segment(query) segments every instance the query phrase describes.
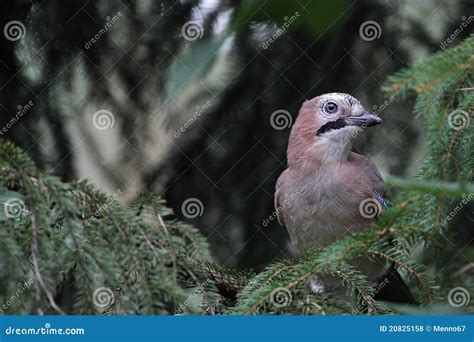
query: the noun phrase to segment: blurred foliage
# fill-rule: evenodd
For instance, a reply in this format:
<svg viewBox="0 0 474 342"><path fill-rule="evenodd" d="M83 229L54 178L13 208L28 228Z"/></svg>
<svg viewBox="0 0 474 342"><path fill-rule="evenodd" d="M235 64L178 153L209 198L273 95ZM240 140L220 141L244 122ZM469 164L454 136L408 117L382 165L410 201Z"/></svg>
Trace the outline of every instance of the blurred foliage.
<svg viewBox="0 0 474 342"><path fill-rule="evenodd" d="M150 194L140 194L129 209L117 202L116 196L108 196L85 181L66 184L53 177L39 172L28 157L12 144L1 141L0 146L0 191L2 198L0 253L0 298L3 314L203 314L219 303L219 297L213 283L204 272L204 266L211 261L206 240L196 229L184 223L166 218L172 213L158 196Z"/></svg>

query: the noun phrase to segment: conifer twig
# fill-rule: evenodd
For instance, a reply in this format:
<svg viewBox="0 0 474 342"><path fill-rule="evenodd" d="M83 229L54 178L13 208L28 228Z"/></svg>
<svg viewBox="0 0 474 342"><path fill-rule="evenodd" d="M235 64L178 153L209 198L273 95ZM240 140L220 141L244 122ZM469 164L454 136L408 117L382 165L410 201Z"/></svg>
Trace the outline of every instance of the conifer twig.
<svg viewBox="0 0 474 342"><path fill-rule="evenodd" d="M398 177L392 176L386 176L386 184L390 187L400 188L406 190L416 191L423 192L427 192L439 195L451 195L460 196L467 193L474 193L474 184L465 182L445 182L430 180L407 179L403 179Z"/></svg>
<svg viewBox="0 0 474 342"><path fill-rule="evenodd" d="M42 289L46 295L51 307L61 315L65 315L65 313L55 302L53 297L51 293L47 288L41 274L38 262L38 255L39 251L37 237L37 232L36 217L32 209L31 214L31 249L32 261L35 275L35 279Z"/></svg>

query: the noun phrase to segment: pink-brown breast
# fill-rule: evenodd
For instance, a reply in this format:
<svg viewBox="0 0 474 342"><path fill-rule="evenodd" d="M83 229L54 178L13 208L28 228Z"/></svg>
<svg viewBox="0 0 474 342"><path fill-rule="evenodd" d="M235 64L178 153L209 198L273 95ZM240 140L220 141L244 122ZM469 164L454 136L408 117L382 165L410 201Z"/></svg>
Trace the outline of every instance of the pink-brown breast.
<svg viewBox="0 0 474 342"><path fill-rule="evenodd" d="M289 168L283 172L278 181L275 196L275 203L280 223L286 226L293 242L300 252L313 248L326 246L348 234L356 232L366 228L375 222L375 218L366 218L360 214L360 203L367 198L374 198L374 189L380 189L383 185L381 176L373 164L366 158L352 152L347 161L331 163L320 165L315 164L310 168Z"/></svg>

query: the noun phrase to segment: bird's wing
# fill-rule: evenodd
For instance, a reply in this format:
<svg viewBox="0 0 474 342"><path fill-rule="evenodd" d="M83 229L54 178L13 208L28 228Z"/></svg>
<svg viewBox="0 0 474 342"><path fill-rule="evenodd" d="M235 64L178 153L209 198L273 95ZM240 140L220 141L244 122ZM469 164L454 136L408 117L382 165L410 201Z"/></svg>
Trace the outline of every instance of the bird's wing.
<svg viewBox="0 0 474 342"><path fill-rule="evenodd" d="M360 162L364 165L362 165L364 172L368 177L371 187L372 194L375 198L380 204L382 209L387 209L388 207L387 202L388 198L388 194L386 189L384 185L384 181L382 176L374 164L367 158L361 155Z"/></svg>
<svg viewBox="0 0 474 342"><path fill-rule="evenodd" d="M383 210L387 209L388 207L387 203L388 195L387 191L384 185L384 181L383 178L380 173L375 166L375 165L372 164L372 168L371 168L374 175L373 191L376 199L380 204Z"/></svg>
<svg viewBox="0 0 474 342"><path fill-rule="evenodd" d="M417 303L410 290L396 269L394 263L391 263L389 270L381 277L386 282L386 286L373 297L377 300L384 300L393 302L415 304ZM388 208L387 202L388 194L384 184L383 178L373 163L367 159L365 161L368 174L372 184L372 189L374 196L380 204L383 210ZM389 239L389 245L393 246L393 240Z"/></svg>
<svg viewBox="0 0 474 342"><path fill-rule="evenodd" d="M380 204L383 209L387 209L388 207L385 197L380 193L376 190L374 190L375 197Z"/></svg>

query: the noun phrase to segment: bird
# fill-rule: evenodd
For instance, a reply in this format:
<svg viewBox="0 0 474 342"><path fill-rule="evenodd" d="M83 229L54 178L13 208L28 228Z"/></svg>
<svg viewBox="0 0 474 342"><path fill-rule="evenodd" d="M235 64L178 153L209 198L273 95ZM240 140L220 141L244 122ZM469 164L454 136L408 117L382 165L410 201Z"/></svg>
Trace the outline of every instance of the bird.
<svg viewBox="0 0 474 342"><path fill-rule="evenodd" d="M382 176L374 164L366 157L352 151L352 141L366 128L380 124L383 119L364 108L360 101L348 94L335 92L321 95L304 102L290 133L287 151L287 167L277 179L274 199L278 222L287 228L292 242L300 254L312 249L324 247L346 236L368 228L376 222L379 214L387 208L387 194ZM375 298L400 303L417 303L412 294L393 264L384 261L365 258L352 259L350 263L374 284L383 279L387 283ZM308 284L313 293L322 293L342 286L341 282L334 277L320 274L309 277Z"/></svg>

